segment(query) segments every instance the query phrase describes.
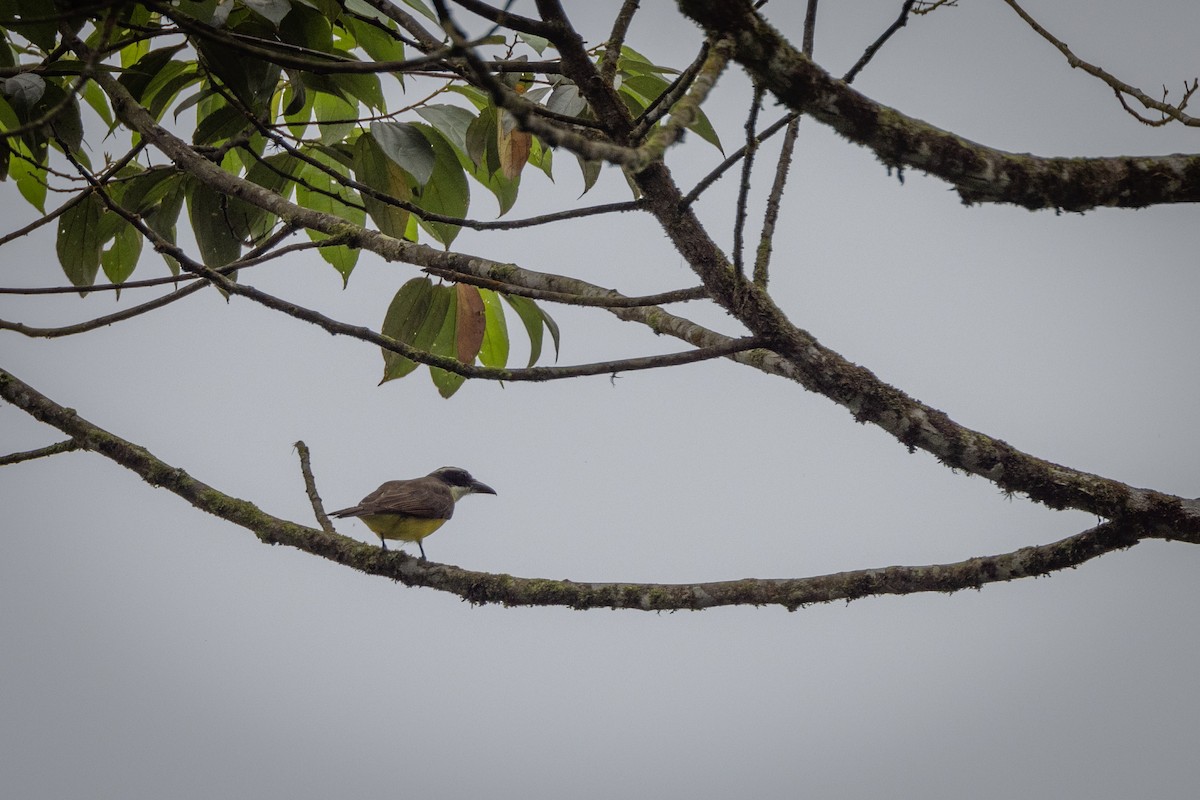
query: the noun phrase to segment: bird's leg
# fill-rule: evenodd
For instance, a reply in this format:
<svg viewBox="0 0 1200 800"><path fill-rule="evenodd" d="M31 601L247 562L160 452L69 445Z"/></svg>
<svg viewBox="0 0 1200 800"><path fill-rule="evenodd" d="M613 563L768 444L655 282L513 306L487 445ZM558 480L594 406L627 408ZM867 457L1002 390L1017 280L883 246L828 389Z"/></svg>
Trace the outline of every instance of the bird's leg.
<svg viewBox="0 0 1200 800"><path fill-rule="evenodd" d="M388 550L387 546L386 545L386 541L387 540L382 537L380 537L381 541L381 547L383 551L387 552Z"/></svg>
<svg viewBox="0 0 1200 800"><path fill-rule="evenodd" d="M426 556L424 552L422 542L418 539L418 545L421 555L421 560L426 560Z"/></svg>

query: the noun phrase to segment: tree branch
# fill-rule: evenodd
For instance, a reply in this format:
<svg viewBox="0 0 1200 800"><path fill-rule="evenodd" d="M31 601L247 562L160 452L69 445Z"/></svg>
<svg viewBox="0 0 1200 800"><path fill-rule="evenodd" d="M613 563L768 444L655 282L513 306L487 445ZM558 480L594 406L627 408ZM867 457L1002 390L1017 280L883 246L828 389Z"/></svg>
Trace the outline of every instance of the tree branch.
<svg viewBox="0 0 1200 800"><path fill-rule="evenodd" d="M821 69L755 13L746 0L680 0L681 10L715 36L729 35L735 43L732 57L789 108L806 113L856 143L869 148L888 166L907 166L925 171L954 185L964 202L1010 203L1032 209L1082 211L1100 206L1137 208L1156 204L1200 201L1200 155L1130 156L1099 158L1052 158L1010 153L966 140L869 99Z"/></svg>
<svg viewBox="0 0 1200 800"><path fill-rule="evenodd" d="M985 584L1038 576L1078 565L1111 551L1128 548L1144 538L1175 538L1170 531L1140 531L1130 524L1105 523L1052 544L1023 548L1009 553L938 565L866 569L798 579L753 579L687 584L585 583L480 572L421 560L398 551L386 551L350 538L301 525L267 514L250 502L223 493L158 458L144 448L100 428L48 398L6 371L0 368L0 397L34 417L64 432L85 449L104 456L133 471L153 486L167 489L196 508L251 531L263 543L287 545L365 573L383 576L410 586L423 586L449 592L475 604L498 603L513 606L558 606L580 609L602 608L665 611L735 605L777 605L792 610L819 603L881 595L978 589Z"/></svg>

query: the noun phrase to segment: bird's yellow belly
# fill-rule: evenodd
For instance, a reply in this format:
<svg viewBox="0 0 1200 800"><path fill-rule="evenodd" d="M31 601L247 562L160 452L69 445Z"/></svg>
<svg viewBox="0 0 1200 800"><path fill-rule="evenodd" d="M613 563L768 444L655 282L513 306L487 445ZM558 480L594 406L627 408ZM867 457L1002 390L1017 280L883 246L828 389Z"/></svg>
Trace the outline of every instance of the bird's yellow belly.
<svg viewBox="0 0 1200 800"><path fill-rule="evenodd" d="M388 539L418 542L440 528L447 521L443 519L435 519L412 517L394 514L366 515L359 518L382 539Z"/></svg>

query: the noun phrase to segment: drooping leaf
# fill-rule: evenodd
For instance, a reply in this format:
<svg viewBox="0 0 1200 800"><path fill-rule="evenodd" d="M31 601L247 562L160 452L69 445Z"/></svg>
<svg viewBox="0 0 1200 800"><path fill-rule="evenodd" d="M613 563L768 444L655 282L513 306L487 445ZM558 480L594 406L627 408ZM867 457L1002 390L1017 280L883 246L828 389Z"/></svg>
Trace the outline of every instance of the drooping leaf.
<svg viewBox="0 0 1200 800"><path fill-rule="evenodd" d="M57 42L58 29L53 12L48 13L46 0L11 0L6 17L9 21L5 23L7 27L19 34L44 51L48 53L54 49ZM19 22L25 19L33 20L33 22Z"/></svg>
<svg viewBox="0 0 1200 800"><path fill-rule="evenodd" d="M512 178L506 177L502 165L499 149L497 113L495 108L490 106L483 109L469 127L467 133L467 152L470 159L462 159L464 168L470 171L473 177L495 195L500 207L500 215L507 213L515 203L519 188L519 176Z"/></svg>
<svg viewBox="0 0 1200 800"><path fill-rule="evenodd" d="M546 104L548 110L569 116L580 116L587 108L587 104L578 89L577 85L565 79L558 82L553 89Z"/></svg>
<svg viewBox="0 0 1200 800"><path fill-rule="evenodd" d="M86 152L80 149L83 139L83 127L80 109L77 97L69 94L57 81L51 80L46 82L46 89L40 100L31 109L31 116L38 118L49 117L49 126L58 143L69 147L74 157L86 166L89 162Z"/></svg>
<svg viewBox="0 0 1200 800"><path fill-rule="evenodd" d="M240 110L229 105L219 98L207 98L200 101L198 112L198 122L193 133L193 143L199 146L214 145L225 142L235 137L250 127L251 123Z"/></svg>
<svg viewBox="0 0 1200 800"><path fill-rule="evenodd" d="M242 4L278 27L293 8L287 0L241 0Z"/></svg>
<svg viewBox="0 0 1200 800"><path fill-rule="evenodd" d="M654 64L646 57L627 45L622 45L621 52L618 62L618 69L631 75L644 74L664 75L669 74L675 75L679 74L679 70Z"/></svg>
<svg viewBox="0 0 1200 800"><path fill-rule="evenodd" d="M431 343L429 349L433 354L452 358L457 357L457 319L458 313L457 292L449 287L441 286L449 302L442 326ZM449 398L459 389L465 380L464 376L431 366L429 372L432 380L442 398Z"/></svg>
<svg viewBox="0 0 1200 800"><path fill-rule="evenodd" d="M370 127L370 132L384 153L412 176L421 187L429 183L434 171L436 159L435 151L428 137L424 136L416 125L407 123L373 122Z"/></svg>
<svg viewBox="0 0 1200 800"><path fill-rule="evenodd" d="M398 200L410 201L412 196L406 173L392 160L385 155L369 132L359 137L354 146L354 170L357 181ZM382 233L397 238L404 238L407 231L410 211L363 193L362 198L368 214Z"/></svg>
<svg viewBox="0 0 1200 800"><path fill-rule="evenodd" d="M405 57L404 45L402 41L377 27L350 16L345 16L339 22L344 25L352 33L357 44L375 61L402 61ZM388 20L389 30L391 24Z"/></svg>
<svg viewBox="0 0 1200 800"><path fill-rule="evenodd" d="M402 0L403 3L416 10L423 15L436 24L440 24L438 17L424 0Z"/></svg>
<svg viewBox="0 0 1200 800"><path fill-rule="evenodd" d="M134 271L142 249L143 239L138 230L122 219L118 230L110 245L102 253L101 260L104 272L110 282L118 285L124 283Z"/></svg>
<svg viewBox="0 0 1200 800"><path fill-rule="evenodd" d="M246 179L282 197L290 196L295 172L300 169L300 162L291 154L284 152L261 158L246 171ZM232 196L228 202L227 215L235 235L243 241L256 241L266 235L274 225L276 219L275 215L259 207Z"/></svg>
<svg viewBox="0 0 1200 800"><path fill-rule="evenodd" d="M176 224L185 199L187 183L181 174L175 173L168 182L161 203L143 214L143 218L149 228L170 243L176 243ZM163 252L164 260L173 275L179 275L180 264L173 256Z"/></svg>
<svg viewBox="0 0 1200 800"><path fill-rule="evenodd" d="M517 128L515 119L506 112L500 112L497 119L497 146L500 164L500 170L504 177L510 180L517 179L529 158L532 136L527 132Z"/></svg>
<svg viewBox="0 0 1200 800"><path fill-rule="evenodd" d="M346 95L355 99L367 107L374 110L384 110L386 104L379 78L373 74L365 74L345 73L330 76L331 81Z"/></svg>
<svg viewBox="0 0 1200 800"><path fill-rule="evenodd" d="M454 149L445 138L433 128L423 123L413 123L414 127L423 135L432 147L435 155L435 166L429 182L418 190L414 190L413 201L422 209L453 218L462 218L466 216L470 200L469 189L463 168ZM442 244L449 246L460 231L460 226L447 223L420 220L420 225Z"/></svg>
<svg viewBox="0 0 1200 800"><path fill-rule="evenodd" d="M509 339L505 315L501 301L497 293L487 289L478 289L484 304L486 323L483 340L479 353L479 359L482 364L489 367L502 368L507 367L509 350Z"/></svg>
<svg viewBox="0 0 1200 800"><path fill-rule="evenodd" d="M603 164L598 161L588 160L574 153L583 178L584 186L581 195L590 190L595 184L601 171Z"/></svg>
<svg viewBox="0 0 1200 800"><path fill-rule="evenodd" d="M344 140L355 128L354 121L357 116L357 108L355 104L334 95L323 93L317 93L314 103L314 110L320 132L320 141L324 144L333 144Z"/></svg>
<svg viewBox="0 0 1200 800"><path fill-rule="evenodd" d="M182 45L161 48L145 53L134 63L128 66L117 78L118 82L128 90L130 94L142 104L146 105L145 91L153 81L171 61L173 55L182 49Z"/></svg>
<svg viewBox="0 0 1200 800"><path fill-rule="evenodd" d="M324 165L325 170L309 164L305 167L296 189L296 200L303 207L332 214L360 226L365 223L366 214L358 194L331 175L328 170L341 177L347 177L349 169L333 156L336 151L330 149L312 148L307 151L310 156ZM359 250L342 245L320 248L320 255L341 274L345 283L357 262ZM312 241L321 241L328 238L327 234L310 229L308 233Z"/></svg>
<svg viewBox="0 0 1200 800"><path fill-rule="evenodd" d="M540 310L535 302L527 298L518 295L500 294L504 299L511 306L523 323L530 341L530 355L527 367L533 367L540 357L542 348L544 332L544 320Z"/></svg>
<svg viewBox="0 0 1200 800"><path fill-rule="evenodd" d="M94 194L90 193L79 202L63 213L58 222L56 249L61 267L73 286L86 287L93 285L101 263L101 249L103 244L99 230L101 218L104 212L102 201Z"/></svg>
<svg viewBox="0 0 1200 800"><path fill-rule="evenodd" d="M419 332L429 316L433 306L434 288L432 282L427 277L416 277L405 283L397 292L388 308L381 330L382 334L415 347ZM384 371L381 383L407 375L418 367L418 363L390 350L382 349ZM440 318L437 322L437 330L441 325Z"/></svg>
<svg viewBox="0 0 1200 800"><path fill-rule="evenodd" d="M456 331L455 340L456 344L455 355L463 364L472 364L479 353L483 342L487 323L485 305L478 288L469 284L457 283L455 287L457 304Z"/></svg>
<svg viewBox="0 0 1200 800"><path fill-rule="evenodd" d="M622 83L621 90L628 101L628 94L634 94L640 99L643 108L670 88L668 82L657 75L646 74L626 77ZM722 146L714 128L702 109L698 109L697 120L687 127L703 139L723 151Z"/></svg>
<svg viewBox="0 0 1200 800"><path fill-rule="evenodd" d="M279 66L207 37L197 37L192 41L199 51L204 67L219 79L220 83L232 91L239 101L257 117L265 114L279 78L281 70ZM244 37L273 40L274 28L266 20L246 14L230 30Z"/></svg>
<svg viewBox="0 0 1200 800"><path fill-rule="evenodd" d="M30 109L40 101L45 92L47 83L41 76L33 73L22 73L3 80L3 92L13 106L19 109Z"/></svg>
<svg viewBox="0 0 1200 800"><path fill-rule="evenodd" d="M518 31L517 36L534 50L538 55L542 55L545 49L550 46L549 40L543 37Z"/></svg>
<svg viewBox="0 0 1200 800"><path fill-rule="evenodd" d="M36 158L24 141L19 139L14 139L9 141L12 151L9 161L9 172L22 196L32 205L40 211L45 213L45 201L47 194L47 174L44 168L45 150L42 159Z"/></svg>
<svg viewBox="0 0 1200 800"><path fill-rule="evenodd" d="M210 267L224 266L238 259L241 254L241 242L227 214L229 197L197 181L189 181L186 195L190 220L203 262Z"/></svg>
<svg viewBox="0 0 1200 800"><path fill-rule="evenodd" d="M464 108L447 104L434 104L423 106L416 109L417 113L444 136L455 149L463 153L467 153L467 131L477 116Z"/></svg>

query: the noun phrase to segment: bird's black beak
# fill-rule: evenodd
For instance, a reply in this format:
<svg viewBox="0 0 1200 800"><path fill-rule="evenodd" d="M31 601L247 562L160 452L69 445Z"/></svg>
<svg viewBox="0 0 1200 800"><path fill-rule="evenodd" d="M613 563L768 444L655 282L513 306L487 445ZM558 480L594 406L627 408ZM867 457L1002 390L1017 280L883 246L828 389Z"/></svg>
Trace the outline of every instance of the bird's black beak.
<svg viewBox="0 0 1200 800"><path fill-rule="evenodd" d="M493 488L477 480L473 480L471 484L472 493L486 493L496 495L497 493Z"/></svg>

